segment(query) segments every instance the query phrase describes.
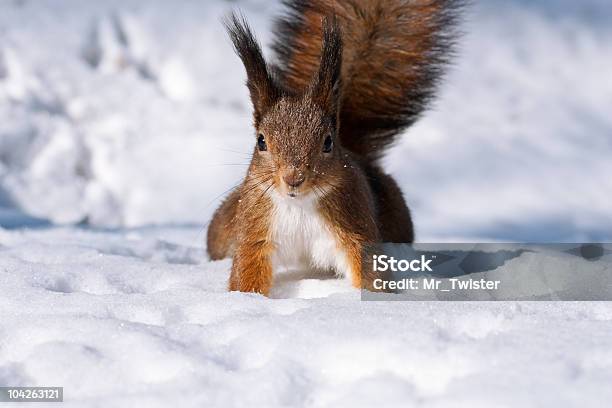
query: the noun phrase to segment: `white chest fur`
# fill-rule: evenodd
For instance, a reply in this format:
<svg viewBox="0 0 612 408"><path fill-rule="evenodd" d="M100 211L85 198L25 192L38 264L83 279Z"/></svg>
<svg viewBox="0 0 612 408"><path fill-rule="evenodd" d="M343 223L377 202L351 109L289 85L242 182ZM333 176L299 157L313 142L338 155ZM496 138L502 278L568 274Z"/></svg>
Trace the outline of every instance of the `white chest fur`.
<svg viewBox="0 0 612 408"><path fill-rule="evenodd" d="M272 238L275 244L275 249L272 259L275 274L284 269L296 268L301 269L333 270L338 276L350 277L351 273L345 252L338 244L336 237L326 223L319 211L315 195L298 198L284 197L275 192L272 197L274 207L272 221Z"/></svg>

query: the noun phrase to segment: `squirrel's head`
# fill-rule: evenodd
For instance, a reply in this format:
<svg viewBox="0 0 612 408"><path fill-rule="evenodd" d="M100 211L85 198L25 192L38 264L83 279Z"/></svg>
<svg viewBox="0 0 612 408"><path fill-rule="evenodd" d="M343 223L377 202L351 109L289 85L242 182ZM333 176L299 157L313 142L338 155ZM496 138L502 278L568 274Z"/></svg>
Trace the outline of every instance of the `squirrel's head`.
<svg viewBox="0 0 612 408"><path fill-rule="evenodd" d="M322 192L334 184L335 168L343 166L341 147L337 143L340 94L340 77L342 54L342 43L340 30L335 18L324 19L321 54L319 66L307 88L298 92L285 90L274 76L263 56L261 49L246 22L232 15L226 25L234 46L246 69L247 75L247 84L254 110L255 147L252 165L256 177L272 180L277 191L292 197L314 191Z"/></svg>

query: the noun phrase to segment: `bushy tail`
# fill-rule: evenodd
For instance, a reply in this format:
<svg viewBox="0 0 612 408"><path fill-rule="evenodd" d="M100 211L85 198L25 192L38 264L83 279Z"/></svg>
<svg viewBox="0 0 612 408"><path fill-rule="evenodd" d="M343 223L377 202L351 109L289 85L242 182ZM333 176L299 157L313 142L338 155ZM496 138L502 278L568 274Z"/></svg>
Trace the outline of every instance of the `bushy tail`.
<svg viewBox="0 0 612 408"><path fill-rule="evenodd" d="M456 22L462 0L284 0L289 12L279 21L274 47L279 63L278 69L281 81L290 90L298 91L306 88L319 65L321 49L322 19L326 16L335 15L342 29L344 46L342 65L342 104L340 114L340 140L343 146L367 160L377 160L401 131L413 124L431 101L444 69L452 53L453 42L456 37Z"/></svg>

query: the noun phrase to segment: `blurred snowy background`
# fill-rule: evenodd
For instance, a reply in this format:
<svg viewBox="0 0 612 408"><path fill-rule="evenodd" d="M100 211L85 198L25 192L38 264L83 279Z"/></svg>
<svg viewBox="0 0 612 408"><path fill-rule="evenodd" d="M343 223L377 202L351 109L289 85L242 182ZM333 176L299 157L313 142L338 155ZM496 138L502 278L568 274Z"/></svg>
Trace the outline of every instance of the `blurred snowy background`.
<svg viewBox="0 0 612 408"><path fill-rule="evenodd" d="M264 45L270 43L271 21L280 8L277 1L250 0L238 1L45 1L3 0L0 4L0 207L0 225L15 226L34 221L19 214L61 224L84 223L103 227L181 224L205 226L224 192L241 179L253 144L249 103L244 85L244 72L218 21L233 6L244 10ZM435 108L416 126L409 130L387 157L385 166L396 176L414 213L418 240L589 241L612 240L612 82L609 75L612 69L612 7L608 0L501 1L476 1L466 15L459 56L441 91Z"/></svg>
<svg viewBox="0 0 612 408"><path fill-rule="evenodd" d="M269 44L272 17L281 9L277 1L167 0L0 0L0 386L65 386L66 407L205 407L448 406L597 407L612 399L612 303L528 302L477 303L360 302L359 293L340 280L277 280L272 300L259 296L225 291L231 261L207 262L203 246L205 228L224 191L242 178L253 143L250 109L242 69L218 21L231 7L241 7L264 44ZM388 154L386 167L396 175L413 210L419 241L612 241L612 5L609 0L474 0L463 25L466 35L434 109Z"/></svg>

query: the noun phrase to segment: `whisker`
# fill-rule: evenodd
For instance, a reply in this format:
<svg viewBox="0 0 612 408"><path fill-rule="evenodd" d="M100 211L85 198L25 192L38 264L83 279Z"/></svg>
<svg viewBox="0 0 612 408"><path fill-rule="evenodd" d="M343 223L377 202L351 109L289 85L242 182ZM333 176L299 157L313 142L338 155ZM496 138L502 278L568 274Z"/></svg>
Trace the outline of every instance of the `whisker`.
<svg viewBox="0 0 612 408"><path fill-rule="evenodd" d="M242 182L242 177L238 182L234 184L229 188L214 198L206 205L205 209L206 209L212 204L219 199L229 192L233 190L239 186Z"/></svg>
<svg viewBox="0 0 612 408"><path fill-rule="evenodd" d="M228 166L248 166L251 164L249 163L220 163L216 164L210 164L205 167L211 167Z"/></svg>
<svg viewBox="0 0 612 408"><path fill-rule="evenodd" d="M274 184L273 181L262 193L258 200L261 200Z"/></svg>
<svg viewBox="0 0 612 408"><path fill-rule="evenodd" d="M255 172L249 173L245 179L245 180L249 180L249 177L255 179L260 178L263 176L269 176L273 177L274 172L272 171L262 171L258 172Z"/></svg>
<svg viewBox="0 0 612 408"><path fill-rule="evenodd" d="M244 155L250 157L252 157L252 152L246 152L234 150L224 148L216 147L216 149L222 151L227 152Z"/></svg>
<svg viewBox="0 0 612 408"><path fill-rule="evenodd" d="M254 184L256 185L249 186L248 190L242 191L242 195L245 196L252 192L253 191L260 186L274 179L271 177L270 177L258 182Z"/></svg>
<svg viewBox="0 0 612 408"><path fill-rule="evenodd" d="M272 176L262 180L256 177L255 180L259 180L254 184L256 185L251 186L246 190L241 192L242 195L245 195L249 193L253 190L267 182L273 180ZM242 178L240 181L214 198L205 208L207 208L216 201L229 192L239 187L244 181ZM203 227L199 230L198 235L205 231L212 221L212 216L211 219L203 225Z"/></svg>

